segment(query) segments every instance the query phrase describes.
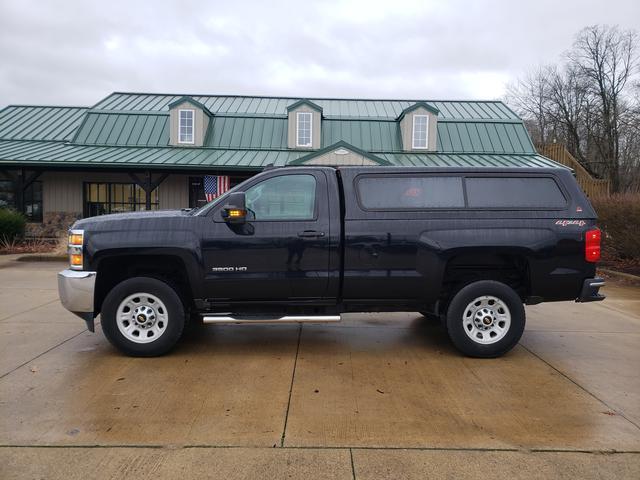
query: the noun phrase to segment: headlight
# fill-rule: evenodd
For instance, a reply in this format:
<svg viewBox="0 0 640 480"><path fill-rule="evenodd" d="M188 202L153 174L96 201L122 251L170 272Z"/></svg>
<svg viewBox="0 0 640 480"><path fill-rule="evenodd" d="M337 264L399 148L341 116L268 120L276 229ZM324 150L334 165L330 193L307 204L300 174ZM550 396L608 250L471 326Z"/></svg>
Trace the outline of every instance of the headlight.
<svg viewBox="0 0 640 480"><path fill-rule="evenodd" d="M84 234L84 230L70 230L68 237L68 249L70 268L76 270L83 270L83 256Z"/></svg>

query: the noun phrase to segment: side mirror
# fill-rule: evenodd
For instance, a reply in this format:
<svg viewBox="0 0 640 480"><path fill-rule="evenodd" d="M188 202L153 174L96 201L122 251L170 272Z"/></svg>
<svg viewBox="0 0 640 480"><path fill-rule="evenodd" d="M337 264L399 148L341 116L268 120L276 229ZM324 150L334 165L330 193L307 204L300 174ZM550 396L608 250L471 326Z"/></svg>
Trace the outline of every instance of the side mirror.
<svg viewBox="0 0 640 480"><path fill-rule="evenodd" d="M221 213L223 220L228 223L245 223L247 213L246 206L246 198L244 192L234 192L229 194L225 204L222 208Z"/></svg>

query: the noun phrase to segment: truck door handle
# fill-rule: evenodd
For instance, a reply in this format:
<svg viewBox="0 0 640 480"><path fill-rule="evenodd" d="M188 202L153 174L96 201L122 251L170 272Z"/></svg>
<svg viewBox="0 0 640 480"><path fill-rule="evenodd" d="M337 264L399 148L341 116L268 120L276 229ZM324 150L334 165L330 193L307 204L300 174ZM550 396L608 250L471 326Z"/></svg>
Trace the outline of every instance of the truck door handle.
<svg viewBox="0 0 640 480"><path fill-rule="evenodd" d="M323 232L321 232L313 230L304 230L306 231L298 232L298 237L309 238L322 237L326 234Z"/></svg>

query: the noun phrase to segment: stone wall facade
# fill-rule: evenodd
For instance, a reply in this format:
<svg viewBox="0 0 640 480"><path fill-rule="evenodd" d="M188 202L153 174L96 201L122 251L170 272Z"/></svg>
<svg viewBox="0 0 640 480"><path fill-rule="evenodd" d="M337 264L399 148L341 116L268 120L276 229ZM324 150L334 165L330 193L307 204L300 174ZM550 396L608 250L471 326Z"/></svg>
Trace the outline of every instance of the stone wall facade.
<svg viewBox="0 0 640 480"><path fill-rule="evenodd" d="M74 222L82 217L81 212L46 212L43 217L43 223L28 223L25 230L25 234L29 236L51 238L59 238L66 235L67 231Z"/></svg>

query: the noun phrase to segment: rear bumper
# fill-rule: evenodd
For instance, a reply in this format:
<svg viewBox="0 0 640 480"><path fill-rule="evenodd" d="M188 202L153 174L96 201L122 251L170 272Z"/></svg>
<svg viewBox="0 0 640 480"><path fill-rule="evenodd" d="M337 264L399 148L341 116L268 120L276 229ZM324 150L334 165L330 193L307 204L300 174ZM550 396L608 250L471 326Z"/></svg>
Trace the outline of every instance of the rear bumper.
<svg viewBox="0 0 640 480"><path fill-rule="evenodd" d="M604 279L597 277L593 278L584 280L582 289L580 295L576 300L577 302L585 303L583 302L601 301L605 299L606 297L598 292L600 288L605 285Z"/></svg>
<svg viewBox="0 0 640 480"><path fill-rule="evenodd" d="M62 305L68 310L84 319L87 323L87 326L90 331L94 331L94 295L96 272L82 271L76 271L67 269L58 273L58 287L59 295Z"/></svg>

